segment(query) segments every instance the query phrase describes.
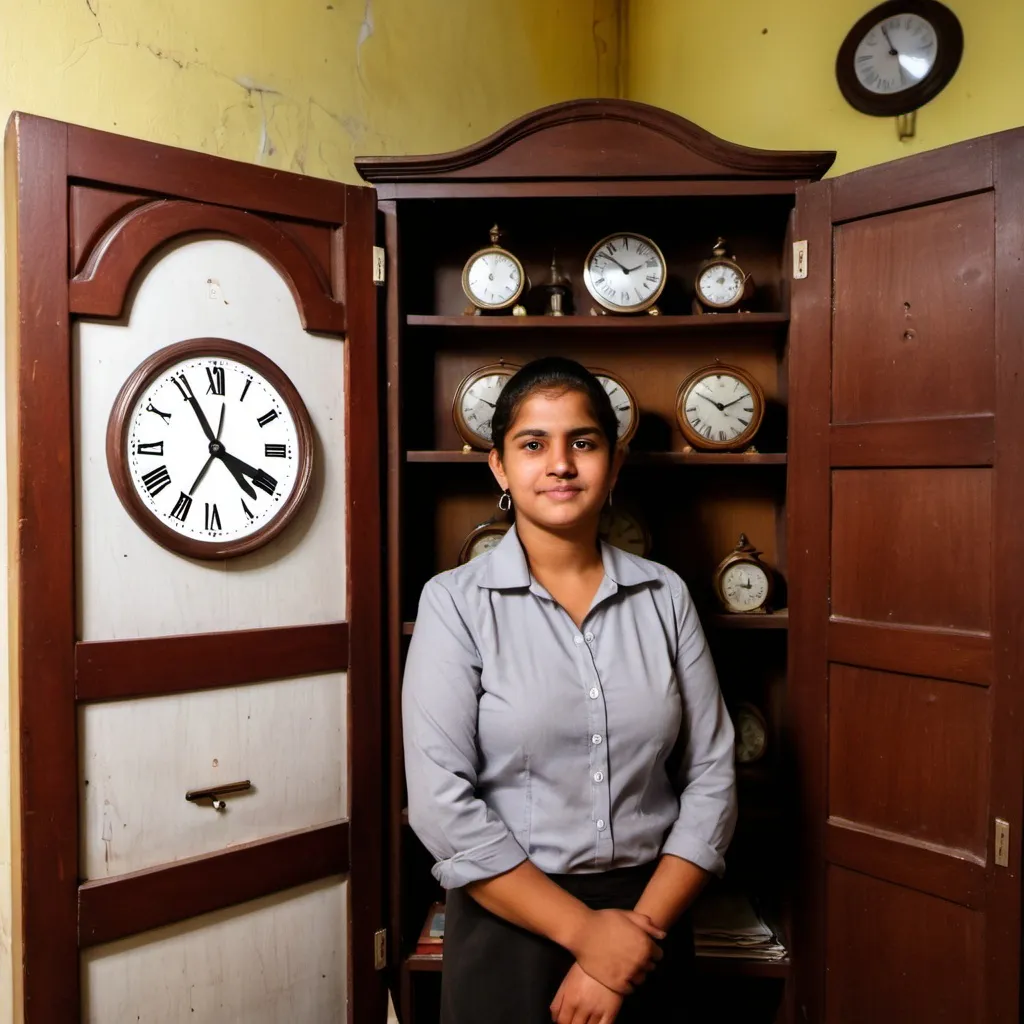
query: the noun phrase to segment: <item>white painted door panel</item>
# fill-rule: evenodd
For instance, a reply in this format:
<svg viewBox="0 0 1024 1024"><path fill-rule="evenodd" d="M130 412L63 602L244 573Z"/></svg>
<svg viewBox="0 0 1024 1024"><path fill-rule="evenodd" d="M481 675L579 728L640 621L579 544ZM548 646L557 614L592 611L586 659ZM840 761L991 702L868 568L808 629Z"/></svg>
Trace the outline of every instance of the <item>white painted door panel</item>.
<svg viewBox="0 0 1024 1024"><path fill-rule="evenodd" d="M247 246L225 239L204 239L171 246L152 262L131 297L127 324L80 320L75 326L76 482L79 639L102 640L342 621L346 616L345 501L344 342L304 332L292 294L275 268ZM147 356L171 343L197 337L220 337L250 345L267 355L289 375L309 410L316 438L314 474L310 493L298 518L279 538L252 554L214 564L185 559L161 548L134 524L115 495L105 461L105 434L111 406L122 383Z"/></svg>
<svg viewBox="0 0 1024 1024"><path fill-rule="evenodd" d="M79 709L79 743L81 767L80 873L84 879L103 878L223 849L228 846L343 818L348 816L347 759L347 673L324 674L205 692L87 705ZM184 801L185 791L246 779L252 781L253 791L228 797L225 811L215 811L208 800L198 804Z"/></svg>
<svg viewBox="0 0 1024 1024"><path fill-rule="evenodd" d="M85 951L82 958L82 1024L276 1024L327 1024L346 1020L348 880L336 877L213 914Z"/></svg>

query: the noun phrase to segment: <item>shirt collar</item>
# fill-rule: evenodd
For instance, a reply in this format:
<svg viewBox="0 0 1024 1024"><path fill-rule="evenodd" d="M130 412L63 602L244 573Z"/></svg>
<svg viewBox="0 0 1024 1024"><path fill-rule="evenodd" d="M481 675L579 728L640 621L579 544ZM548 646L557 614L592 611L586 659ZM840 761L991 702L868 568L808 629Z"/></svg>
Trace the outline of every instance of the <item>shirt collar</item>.
<svg viewBox="0 0 1024 1024"><path fill-rule="evenodd" d="M490 589L512 589L529 588L533 582L524 550L513 525L487 557L487 563L477 583L480 587ZM632 586L654 581L659 577L654 564L602 541L601 546L602 559L606 576L619 586Z"/></svg>

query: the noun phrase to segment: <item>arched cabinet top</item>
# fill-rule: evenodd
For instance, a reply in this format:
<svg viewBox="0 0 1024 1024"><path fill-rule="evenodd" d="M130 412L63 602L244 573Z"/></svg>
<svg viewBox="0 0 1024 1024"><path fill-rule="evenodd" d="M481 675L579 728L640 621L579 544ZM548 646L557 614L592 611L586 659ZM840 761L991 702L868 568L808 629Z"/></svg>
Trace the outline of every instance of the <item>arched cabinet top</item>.
<svg viewBox="0 0 1024 1024"><path fill-rule="evenodd" d="M463 148L440 154L390 157L377 156L356 158L356 167L365 180L375 184L394 183L599 179L818 180L834 162L835 152L774 151L749 148L719 138L679 115L647 104L622 99L581 99L544 107L516 119L483 140Z"/></svg>

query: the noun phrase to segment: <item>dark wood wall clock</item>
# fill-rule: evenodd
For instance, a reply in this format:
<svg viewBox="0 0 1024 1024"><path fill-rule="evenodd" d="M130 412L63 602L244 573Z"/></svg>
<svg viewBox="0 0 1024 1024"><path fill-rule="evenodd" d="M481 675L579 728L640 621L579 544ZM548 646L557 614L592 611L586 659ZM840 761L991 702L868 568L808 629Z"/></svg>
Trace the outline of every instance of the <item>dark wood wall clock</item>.
<svg viewBox="0 0 1024 1024"><path fill-rule="evenodd" d="M198 338L167 346L146 360L127 378L115 401L108 423L106 450L109 472L120 501L136 523L161 545L186 557L220 560L250 552L276 537L296 515L308 490L313 460L313 432L305 404L283 370L255 349L226 339Z"/></svg>
<svg viewBox="0 0 1024 1024"><path fill-rule="evenodd" d="M936 0L888 0L869 11L852 27L840 47L836 64L837 81L845 99L857 110L873 116L896 116L913 112L931 100L949 83L958 69L963 50L963 30L954 12Z"/></svg>

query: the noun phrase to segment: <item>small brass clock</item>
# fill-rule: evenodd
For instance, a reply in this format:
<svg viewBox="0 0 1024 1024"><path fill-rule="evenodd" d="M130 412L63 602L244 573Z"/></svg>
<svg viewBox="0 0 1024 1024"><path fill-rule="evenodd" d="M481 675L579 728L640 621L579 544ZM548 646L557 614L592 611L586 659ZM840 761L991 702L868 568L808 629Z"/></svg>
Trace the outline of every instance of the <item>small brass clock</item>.
<svg viewBox="0 0 1024 1024"><path fill-rule="evenodd" d="M682 382L675 397L677 422L684 437L692 447L712 451L741 450L748 447L759 429L764 415L765 403L763 391L759 383L746 370L722 363L714 363L697 369Z"/></svg>
<svg viewBox="0 0 1024 1024"><path fill-rule="evenodd" d="M597 313L631 314L645 311L653 315L659 312L654 304L662 292L667 278L667 265L661 250L650 238L636 233L620 233L605 237L594 245L587 256L584 265L584 282L588 291L601 308L591 311Z"/></svg>
<svg viewBox="0 0 1024 1024"><path fill-rule="evenodd" d="M501 541L512 525L510 521L503 519L495 519L480 524L474 528L466 538L459 555L458 564L461 565L494 549Z"/></svg>
<svg viewBox="0 0 1024 1024"><path fill-rule="evenodd" d="M719 237L713 249L713 256L700 264L695 280L695 313L739 311L740 304L752 298L754 287L752 279L732 257L726 257L725 239Z"/></svg>
<svg viewBox="0 0 1024 1024"><path fill-rule="evenodd" d="M713 580L715 592L725 611L731 614L763 614L770 610L769 604L773 591L772 571L759 559L760 552L751 544L745 534L741 534L736 547L716 568Z"/></svg>
<svg viewBox="0 0 1024 1024"><path fill-rule="evenodd" d="M500 362L479 367L467 375L456 390L453 402L453 418L456 429L468 447L486 451L492 447L491 418L499 395L506 384L519 368L515 365Z"/></svg>
<svg viewBox="0 0 1024 1024"><path fill-rule="evenodd" d="M517 304L527 286L527 278L522 264L517 257L499 244L501 233L496 223L490 230L490 245L473 253L466 262L462 275L462 287L471 305L465 312L478 314L482 311L498 311L513 307L513 314L525 315L525 308Z"/></svg>

